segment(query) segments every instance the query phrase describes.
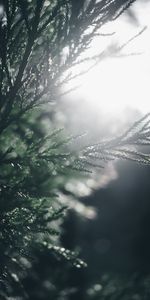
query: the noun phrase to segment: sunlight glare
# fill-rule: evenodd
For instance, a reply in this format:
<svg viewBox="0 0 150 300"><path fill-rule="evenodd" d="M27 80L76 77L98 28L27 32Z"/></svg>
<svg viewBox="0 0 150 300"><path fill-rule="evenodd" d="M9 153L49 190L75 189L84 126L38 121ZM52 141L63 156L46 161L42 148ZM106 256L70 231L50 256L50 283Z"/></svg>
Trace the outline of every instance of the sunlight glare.
<svg viewBox="0 0 150 300"><path fill-rule="evenodd" d="M139 61L137 65L137 59L132 58L116 59L111 59L106 61L98 66L94 69L82 79L82 85L78 92L86 101L90 102L94 105L96 110L101 109L106 112L113 113L118 113L125 108L139 109L141 111L146 113L149 108L149 78L147 73Z"/></svg>
<svg viewBox="0 0 150 300"><path fill-rule="evenodd" d="M74 96L79 95L77 96L85 100L97 110L101 110L110 114L118 114L127 108L135 109L143 113L147 113L150 107L149 102L150 54L150 46L148 42L149 40L150 30L148 26L145 31L125 47L124 54L127 56L116 58L108 58L103 60L98 64L88 73L70 83L70 88L78 84L81 86L74 92ZM95 39L90 49L90 55L95 55L95 51L102 49L102 43L104 40L103 47L106 47L114 44L121 45L139 32L142 27L150 25L149 19L147 18L148 14L145 15L145 9L141 10L141 6L137 6L136 9L137 17L139 17L139 9L141 19L144 18L145 22L141 21L137 24L132 24L124 17L116 22L108 24L106 28L109 32L116 32L114 36L105 38ZM82 71L83 66L78 65L78 73ZM150 4L147 9L150 13ZM107 38L109 41L109 45L106 41ZM136 55L129 55L134 53Z"/></svg>

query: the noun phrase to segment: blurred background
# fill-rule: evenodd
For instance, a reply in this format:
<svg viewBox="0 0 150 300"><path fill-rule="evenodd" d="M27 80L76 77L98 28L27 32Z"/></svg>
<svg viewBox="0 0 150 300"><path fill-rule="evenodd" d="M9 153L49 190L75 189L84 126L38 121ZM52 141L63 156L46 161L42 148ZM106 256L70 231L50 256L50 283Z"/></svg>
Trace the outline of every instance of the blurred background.
<svg viewBox="0 0 150 300"><path fill-rule="evenodd" d="M139 166L133 163L119 162L107 165L103 172L97 172L92 179L82 182L76 181L66 187L66 194L70 192L77 193L80 201L74 205L63 225L62 241L64 246L72 250L75 248L80 251L80 255L87 263L87 270L74 271L70 272L68 283L77 290L68 299L150 299L150 281L149 276L150 256L150 167ZM64 124L66 129L74 133L88 132L88 140L96 141L106 137L113 137L121 133L136 120L150 111L150 104L149 100L150 94L149 88L150 72L150 1L141 0L134 3L127 12L115 22L109 24L103 29L103 33L113 33L111 37L106 35L95 39L90 50L93 55L102 49L110 49L119 45L127 44L120 54L116 57L110 57L100 63L87 74L75 82L70 84L71 87L77 84L82 85L71 94L64 96L56 113L56 119Z"/></svg>
<svg viewBox="0 0 150 300"><path fill-rule="evenodd" d="M65 272L58 272L56 280L64 292L57 295L57 299L62 300L68 299L73 300L102 300L130 300L150 299L150 174L150 167L135 164L137 163L116 161L105 166L104 170L95 172L92 176L78 179L68 182L61 195L62 202L70 205L67 216L61 226L62 230L61 239L62 245L69 249L78 251L80 256L88 265L85 269L77 269L69 267ZM135 121L150 111L150 88L150 0L137 0L120 18L102 28L99 36L95 38L87 55L95 55L105 49L108 53L107 57L83 76L74 79L66 88L74 90L62 96L58 105L54 107L51 115L52 123L65 127L67 134L85 134L85 142L93 142L108 138L114 137L122 133ZM35 291L32 299L48 299L50 286L44 282L43 292L35 294L36 286L34 288L34 278L30 278L26 285ZM34 267L42 279L46 278L48 273L54 271L48 267L48 257L41 257L41 265ZM82 72L84 66L78 67L77 73ZM80 138L78 142L74 147L80 146ZM117 53L118 46L122 50ZM56 293L52 299L56 299Z"/></svg>

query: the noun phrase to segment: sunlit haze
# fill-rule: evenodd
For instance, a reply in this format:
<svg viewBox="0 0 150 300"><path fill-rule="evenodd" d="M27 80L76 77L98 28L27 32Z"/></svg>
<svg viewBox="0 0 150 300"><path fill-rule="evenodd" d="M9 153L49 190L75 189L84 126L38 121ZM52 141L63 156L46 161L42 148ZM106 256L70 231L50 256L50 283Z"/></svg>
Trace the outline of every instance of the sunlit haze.
<svg viewBox="0 0 150 300"><path fill-rule="evenodd" d="M130 14L125 14L116 21L108 24L101 32L107 33L116 32L110 37L101 37L95 38L89 51L90 55L97 53L102 50L108 47L115 47L119 45L121 46L144 29L143 33L135 38L119 53L120 57L116 58L109 57L98 64L92 70L82 77L75 80L70 83L70 88L76 85L80 84L80 86L72 95L76 98L83 98L87 104L87 108L93 106L93 110L106 112L110 114L118 114L127 109L134 109L142 113L147 113L150 107L149 103L150 89L149 91L150 81L150 45L149 41L150 31L150 3L147 1L137 1L132 7ZM80 73L83 69L83 63L82 66L78 66L78 72ZM136 14L131 16L134 12Z"/></svg>

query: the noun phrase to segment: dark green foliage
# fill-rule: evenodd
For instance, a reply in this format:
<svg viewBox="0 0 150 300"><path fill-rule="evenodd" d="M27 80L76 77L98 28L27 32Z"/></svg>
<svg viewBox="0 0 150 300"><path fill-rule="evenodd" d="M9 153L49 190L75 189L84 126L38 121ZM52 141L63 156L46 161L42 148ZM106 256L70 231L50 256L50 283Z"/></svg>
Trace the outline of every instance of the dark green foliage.
<svg viewBox="0 0 150 300"><path fill-rule="evenodd" d="M93 167L102 167L102 163L117 158L129 159L144 163L149 164L149 156L126 148L138 144L144 144L149 145L150 136L148 115L124 135L114 140L84 147L79 150L70 150L68 144L74 141L74 137L66 138L60 128L55 131L51 127L47 133L40 120L41 113L40 105L45 111L47 103L57 102L61 93L61 87L65 81L69 81L73 74L64 78L64 73L74 64L76 64L79 57L89 46L93 37L106 21L112 20L119 16L133 1L74 1L70 0L36 1L5 0L0 2L3 9L0 19L0 263L0 299L31 299L26 290L25 279L28 273L33 275L32 268L36 260L37 248L40 253L45 251L58 262L63 260L70 261L71 265L79 267L84 264L77 258L75 254L61 248L59 241L59 224L67 208L61 206L58 195L68 179L82 171L90 172ZM68 47L68 55L64 63L62 61L62 55L64 47ZM54 267L54 273L51 277L52 282L56 275ZM55 291L52 295L56 298L59 293ZM138 125L142 126L139 130ZM86 30L90 28L90 32Z"/></svg>
<svg viewBox="0 0 150 300"><path fill-rule="evenodd" d="M61 257L74 265L83 265L82 261L76 258L75 254L60 247L58 238L60 231L58 227L61 219L67 209L60 204L57 194L58 190L62 187L71 173L68 168L70 163L70 171L73 158L62 149L66 142L63 137L59 137L61 130L57 130L48 135L43 135L41 123L35 129L32 114L32 122L26 119L22 119L22 123L15 125L1 136L1 159L0 194L0 211L1 219L0 224L1 234L0 238L1 260L1 267L0 271L1 283L0 295L4 297L22 295L23 299L28 298L21 283L25 276L27 271L31 269L32 264L35 259L35 250L42 251L49 251L50 255L54 253L59 262ZM13 136L13 140L11 142L11 136Z"/></svg>

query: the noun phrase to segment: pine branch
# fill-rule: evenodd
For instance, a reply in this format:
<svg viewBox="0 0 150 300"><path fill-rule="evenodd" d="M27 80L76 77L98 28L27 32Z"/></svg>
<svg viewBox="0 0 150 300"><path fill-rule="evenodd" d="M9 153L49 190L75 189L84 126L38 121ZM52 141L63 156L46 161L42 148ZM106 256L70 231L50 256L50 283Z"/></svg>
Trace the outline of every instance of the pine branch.
<svg viewBox="0 0 150 300"><path fill-rule="evenodd" d="M1 169L0 180L0 257L1 261L0 278L0 295L3 300L19 296L23 299L29 299L22 280L32 269L32 265L35 258L35 250L47 251L59 260L70 261L71 265L80 267L84 264L77 258L75 254L61 247L59 239L60 228L59 223L64 217L66 208L61 205L58 195L70 178L92 172L96 167L103 168L107 162L117 159L125 159L144 164L149 165L150 161L150 154L140 152L136 146L150 145L150 121L149 114L134 124L130 129L120 136L108 141L101 141L94 145L87 145L76 150L72 150L71 143L81 137L72 137L66 138L62 130L53 131L47 135L37 115L41 115L40 105L53 101L57 102L61 85L76 77L76 74L69 73L64 77L65 72L79 64L89 61L80 57L89 46L94 36L100 34L99 30L106 22L114 19L122 13L132 4L133 0L122 1L118 0L100 1L91 0L88 4L84 1L67 0L39 1L3 1L7 20L5 27L0 20L0 101L1 105L0 118L0 165ZM100 60L112 54L104 52L97 56L91 57L92 67ZM61 63L62 50L66 47L68 48L68 56L65 62ZM127 46L125 42L114 54ZM132 42L135 37L128 41Z"/></svg>

